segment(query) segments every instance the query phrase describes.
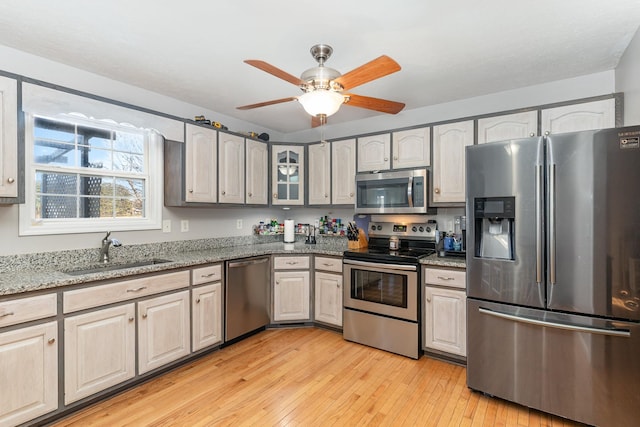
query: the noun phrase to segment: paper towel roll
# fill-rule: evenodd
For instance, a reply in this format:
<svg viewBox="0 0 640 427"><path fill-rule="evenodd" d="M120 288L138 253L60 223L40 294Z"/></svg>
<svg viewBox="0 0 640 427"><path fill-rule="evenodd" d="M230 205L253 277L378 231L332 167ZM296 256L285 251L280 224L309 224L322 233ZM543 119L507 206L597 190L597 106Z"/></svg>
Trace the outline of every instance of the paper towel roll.
<svg viewBox="0 0 640 427"><path fill-rule="evenodd" d="M295 229L294 220L288 219L284 221L284 242L287 243L294 243L295 241Z"/></svg>

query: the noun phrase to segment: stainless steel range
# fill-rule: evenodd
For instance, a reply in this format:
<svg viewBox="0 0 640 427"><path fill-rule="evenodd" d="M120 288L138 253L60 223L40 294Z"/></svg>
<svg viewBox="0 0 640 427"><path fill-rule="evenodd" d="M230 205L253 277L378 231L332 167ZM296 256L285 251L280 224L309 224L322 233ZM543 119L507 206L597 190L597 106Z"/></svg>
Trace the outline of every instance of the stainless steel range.
<svg viewBox="0 0 640 427"><path fill-rule="evenodd" d="M379 222L369 224L369 247L344 251L343 271L344 287L343 337L347 340L367 345L416 359L420 357L420 259L435 253L435 240L437 225L435 221L411 224Z"/></svg>

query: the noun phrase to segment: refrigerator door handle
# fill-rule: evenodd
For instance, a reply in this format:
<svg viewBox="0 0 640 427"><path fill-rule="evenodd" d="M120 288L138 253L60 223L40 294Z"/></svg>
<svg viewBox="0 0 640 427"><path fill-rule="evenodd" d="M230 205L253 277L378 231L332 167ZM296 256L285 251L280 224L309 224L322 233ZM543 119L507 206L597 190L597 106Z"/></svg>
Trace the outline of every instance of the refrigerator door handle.
<svg viewBox="0 0 640 427"><path fill-rule="evenodd" d="M577 332L584 332L619 337L630 337L631 335L630 330L620 329L611 329L582 326L565 324L533 319L525 318L515 315L482 308L477 309L481 313L504 319L540 326L567 330Z"/></svg>
<svg viewBox="0 0 640 427"><path fill-rule="evenodd" d="M543 234L542 229L543 225L542 221L543 217L543 207L542 203L543 197L543 165L538 165L536 168L536 201L535 205L536 225L536 282L540 285L543 280L542 274L543 254L543 240L542 242Z"/></svg>
<svg viewBox="0 0 640 427"><path fill-rule="evenodd" d="M549 280L551 285L555 285L556 281L556 223L555 219L556 199L556 165L552 163L549 167L549 219L548 217L549 225Z"/></svg>

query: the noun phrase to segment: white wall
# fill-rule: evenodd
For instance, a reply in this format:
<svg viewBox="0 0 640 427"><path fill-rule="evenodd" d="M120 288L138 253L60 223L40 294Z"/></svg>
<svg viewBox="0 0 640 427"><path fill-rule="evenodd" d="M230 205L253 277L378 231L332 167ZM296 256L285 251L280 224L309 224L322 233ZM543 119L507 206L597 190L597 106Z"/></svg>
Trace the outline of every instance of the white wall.
<svg viewBox="0 0 640 427"><path fill-rule="evenodd" d="M339 126L327 126L326 139L336 138L445 120L579 98L614 93L614 70L576 78L464 100L403 112L396 116L369 119ZM272 141L315 141L318 135L308 133L280 135L276 132L230 118L208 110L138 88L5 47L0 46L0 70L9 72L102 96L119 101L180 117L192 117L201 113L224 123L231 129L257 129L270 133ZM172 221L172 233L164 233L160 230L113 233L124 244L135 244L252 234L251 227L261 219L274 217L280 219L291 218L298 222L311 222L322 214L351 220L354 211L347 209L294 209L287 211L277 208L163 208L163 219ZM0 256L36 252L91 248L97 248L102 237L101 233L67 235L18 237L18 206L0 206ZM445 210L435 218L442 223L441 229L450 228L453 216L463 214L463 209ZM190 231L180 232L180 220L188 220ZM243 219L243 228L239 230L235 227L237 219Z"/></svg>
<svg viewBox="0 0 640 427"><path fill-rule="evenodd" d="M625 126L640 124L640 29L636 34L627 48L615 71L616 91L624 92L625 105L624 106L624 122Z"/></svg>

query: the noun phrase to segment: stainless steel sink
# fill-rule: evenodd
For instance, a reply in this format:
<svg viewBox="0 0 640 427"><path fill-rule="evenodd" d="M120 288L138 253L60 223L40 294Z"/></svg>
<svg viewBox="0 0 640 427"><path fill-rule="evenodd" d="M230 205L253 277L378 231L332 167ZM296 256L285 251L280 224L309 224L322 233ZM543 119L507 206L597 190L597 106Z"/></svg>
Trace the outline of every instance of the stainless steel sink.
<svg viewBox="0 0 640 427"><path fill-rule="evenodd" d="M81 275L104 272L139 267L160 264L171 262L171 260L159 259L153 258L155 259L144 260L133 262L116 264L118 263L110 264L112 263L93 265L87 268L78 269L63 271L65 274L74 275Z"/></svg>

